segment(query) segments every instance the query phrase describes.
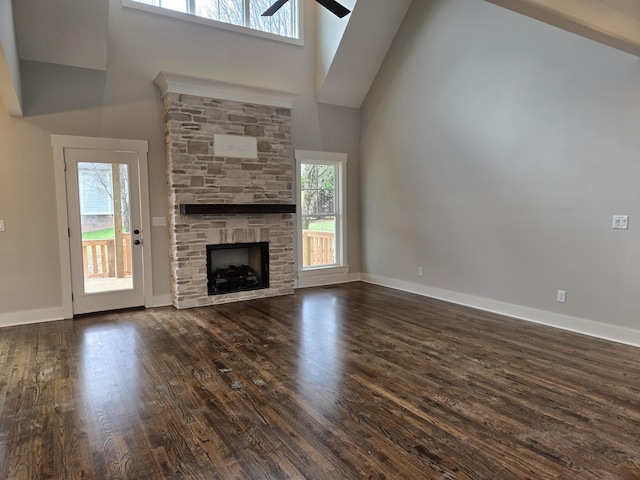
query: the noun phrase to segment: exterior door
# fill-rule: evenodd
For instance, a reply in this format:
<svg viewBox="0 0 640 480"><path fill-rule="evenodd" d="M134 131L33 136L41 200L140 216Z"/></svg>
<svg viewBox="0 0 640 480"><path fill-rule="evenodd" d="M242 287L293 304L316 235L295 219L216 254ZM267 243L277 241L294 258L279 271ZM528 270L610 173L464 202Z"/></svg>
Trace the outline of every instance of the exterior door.
<svg viewBox="0 0 640 480"><path fill-rule="evenodd" d="M70 252L73 313L78 314L140 306L144 306L143 255L141 209L139 186L138 158L136 152L64 148L64 153Z"/></svg>

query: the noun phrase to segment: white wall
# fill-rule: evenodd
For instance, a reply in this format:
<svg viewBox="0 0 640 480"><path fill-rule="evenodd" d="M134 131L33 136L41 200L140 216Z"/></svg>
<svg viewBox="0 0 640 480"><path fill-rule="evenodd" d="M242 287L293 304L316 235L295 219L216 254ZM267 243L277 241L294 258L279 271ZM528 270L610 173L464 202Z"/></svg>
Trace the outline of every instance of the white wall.
<svg viewBox="0 0 640 480"><path fill-rule="evenodd" d="M640 331L640 155L640 62L638 58L486 3L473 0L423 0L412 5L374 85L361 110L361 160L363 271L373 280L479 304L518 308L502 310L561 319L565 316ZM630 214L630 228L626 231L611 229L612 214ZM557 289L567 290L566 304L556 302ZM417 266L423 266L424 277L417 276Z"/></svg>
<svg viewBox="0 0 640 480"><path fill-rule="evenodd" d="M159 71L164 71L292 91L301 93L294 104L292 136L294 149L347 151L357 172L358 138L358 117L352 109L340 108L324 109L316 104L314 98L315 58L313 9L306 8L305 48L194 24L123 8L119 0L109 0L108 66L106 72L39 62L24 62L25 119L12 119L0 105L0 219L7 220L7 231L0 234L0 324L14 312L50 310L62 305L58 254L53 163L49 137L50 133L149 140L151 216L166 216L168 209L166 190L166 169L162 109L159 92L152 83ZM154 295L161 299L169 293L168 234L165 227L154 227L152 232L154 281ZM350 234L350 244L357 244L359 220L356 212ZM353 265L359 270L359 251L349 254Z"/></svg>
<svg viewBox="0 0 640 480"><path fill-rule="evenodd" d="M5 231L0 233L0 312L13 312L61 306L60 269L58 258L57 224L55 205L55 188L49 136L47 131L10 116L0 102L0 219L5 220Z"/></svg>

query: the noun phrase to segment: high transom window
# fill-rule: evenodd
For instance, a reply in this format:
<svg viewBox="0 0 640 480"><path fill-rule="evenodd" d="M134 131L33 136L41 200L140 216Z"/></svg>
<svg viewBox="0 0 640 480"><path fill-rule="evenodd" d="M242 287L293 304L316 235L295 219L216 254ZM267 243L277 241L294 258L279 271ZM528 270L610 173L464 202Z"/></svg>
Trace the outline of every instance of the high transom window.
<svg viewBox="0 0 640 480"><path fill-rule="evenodd" d="M283 37L295 39L299 39L298 18L298 0L290 0L275 14L270 17L262 17L261 14L271 6L274 0L123 0L123 4L130 7L138 8L142 5L144 10L157 8L157 13L184 15L192 16L196 19L215 22L238 27L242 27Z"/></svg>

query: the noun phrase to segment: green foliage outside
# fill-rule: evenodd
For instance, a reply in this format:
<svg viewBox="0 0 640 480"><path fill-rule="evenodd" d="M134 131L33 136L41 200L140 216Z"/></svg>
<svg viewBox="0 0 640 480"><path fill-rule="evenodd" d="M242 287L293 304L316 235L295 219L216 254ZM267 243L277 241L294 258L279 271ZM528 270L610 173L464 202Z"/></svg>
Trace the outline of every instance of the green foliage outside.
<svg viewBox="0 0 640 480"><path fill-rule="evenodd" d="M321 222L324 217L328 214L333 214L335 210L335 166L323 164L303 164L301 171L302 215L303 229L310 229L310 225ZM331 230L320 230L323 231L333 231Z"/></svg>
<svg viewBox="0 0 640 480"><path fill-rule="evenodd" d="M307 230L326 232L330 232L334 233L334 220L329 220L325 221L310 222L308 226Z"/></svg>
<svg viewBox="0 0 640 480"><path fill-rule="evenodd" d="M83 232L82 237L83 240L97 240L114 239L114 228L107 228L105 229L97 230L93 231ZM128 233L124 226L123 227L123 233Z"/></svg>

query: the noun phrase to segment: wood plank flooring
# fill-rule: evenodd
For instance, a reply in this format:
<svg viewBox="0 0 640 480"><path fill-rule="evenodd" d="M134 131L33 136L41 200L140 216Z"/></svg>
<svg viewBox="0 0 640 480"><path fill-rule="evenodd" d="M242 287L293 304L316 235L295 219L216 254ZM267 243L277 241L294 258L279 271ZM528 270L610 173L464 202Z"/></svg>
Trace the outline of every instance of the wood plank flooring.
<svg viewBox="0 0 640 480"><path fill-rule="evenodd" d="M581 479L640 479L640 349L578 335L362 283L301 290L291 296L180 311L168 307L97 315L70 321L0 329L0 479Z"/></svg>

